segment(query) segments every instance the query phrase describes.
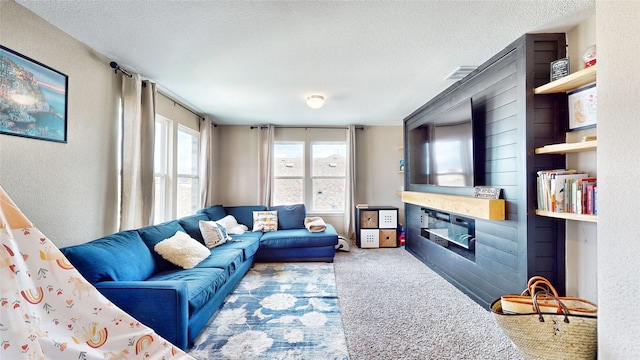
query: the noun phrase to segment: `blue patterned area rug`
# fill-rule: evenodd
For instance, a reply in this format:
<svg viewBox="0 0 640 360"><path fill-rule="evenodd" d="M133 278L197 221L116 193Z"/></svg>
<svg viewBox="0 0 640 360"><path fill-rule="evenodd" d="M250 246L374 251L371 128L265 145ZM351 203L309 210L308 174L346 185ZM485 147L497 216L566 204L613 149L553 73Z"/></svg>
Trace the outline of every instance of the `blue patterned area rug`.
<svg viewBox="0 0 640 360"><path fill-rule="evenodd" d="M194 345L187 353L198 359L349 359L338 301L333 263L307 263L257 263L245 276L234 291L226 300L219 312L195 341Z"/></svg>

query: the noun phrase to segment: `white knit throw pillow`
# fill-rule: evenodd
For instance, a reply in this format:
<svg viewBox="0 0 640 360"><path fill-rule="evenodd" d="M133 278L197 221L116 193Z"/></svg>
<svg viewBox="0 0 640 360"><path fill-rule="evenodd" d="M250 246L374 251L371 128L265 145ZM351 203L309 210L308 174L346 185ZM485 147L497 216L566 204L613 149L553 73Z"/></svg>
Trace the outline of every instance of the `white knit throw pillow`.
<svg viewBox="0 0 640 360"><path fill-rule="evenodd" d="M185 269L192 268L211 255L210 250L199 242L183 232L177 231L175 235L167 239L161 241L154 246L154 250L166 260Z"/></svg>

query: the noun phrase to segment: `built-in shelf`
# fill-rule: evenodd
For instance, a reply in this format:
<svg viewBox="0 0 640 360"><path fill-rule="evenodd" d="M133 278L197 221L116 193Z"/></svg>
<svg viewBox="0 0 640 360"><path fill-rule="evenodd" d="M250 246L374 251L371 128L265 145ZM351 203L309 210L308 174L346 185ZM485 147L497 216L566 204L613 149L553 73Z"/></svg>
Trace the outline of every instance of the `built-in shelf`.
<svg viewBox="0 0 640 360"><path fill-rule="evenodd" d="M534 149L536 154L561 154L581 152L595 150L597 149L597 140L591 140L589 141L578 142L572 143L568 143L554 144Z"/></svg>
<svg viewBox="0 0 640 360"><path fill-rule="evenodd" d="M464 196L408 191L402 192L402 202L423 206L430 208L481 219L492 220L505 220L505 201L502 199L488 199Z"/></svg>
<svg viewBox="0 0 640 360"><path fill-rule="evenodd" d="M596 81L596 70L597 64L592 66L575 72L557 80L545 84L534 89L534 94L546 94L566 92L573 90Z"/></svg>
<svg viewBox="0 0 640 360"><path fill-rule="evenodd" d="M571 91L592 83L596 82L597 65L595 65L575 72L567 76L538 87L534 89L534 94L544 94L561 93ZM597 150L597 140L592 140L583 142L552 144L535 149L535 154L561 154L574 153ZM540 210L536 210L536 215L562 219L589 222L597 222L597 216L593 215L566 213L560 213Z"/></svg>
<svg viewBox="0 0 640 360"><path fill-rule="evenodd" d="M578 214L572 213L563 213L546 211L540 210L536 210L536 215L556 218L588 222L597 222L597 215Z"/></svg>

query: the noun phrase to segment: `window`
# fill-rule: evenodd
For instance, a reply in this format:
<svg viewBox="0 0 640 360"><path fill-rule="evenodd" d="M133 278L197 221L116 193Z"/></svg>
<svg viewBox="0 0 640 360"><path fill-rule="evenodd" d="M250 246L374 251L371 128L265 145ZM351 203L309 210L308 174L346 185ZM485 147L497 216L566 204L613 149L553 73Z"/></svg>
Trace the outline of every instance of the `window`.
<svg viewBox="0 0 640 360"><path fill-rule="evenodd" d="M199 133L179 124L177 134L177 186L176 193L177 197L176 204L176 217L178 218L193 214L196 212L199 206L199 162L198 158L199 148Z"/></svg>
<svg viewBox="0 0 640 360"><path fill-rule="evenodd" d="M276 142L274 145L274 173L273 196L272 201L274 205L280 205L304 203L304 186L305 172L304 149L304 142Z"/></svg>
<svg viewBox="0 0 640 360"><path fill-rule="evenodd" d="M342 141L315 141L311 142L299 141L276 141L274 145L274 176L272 201L273 205L281 205L301 203L305 203L308 212L324 213L333 212L341 213L345 211L346 163L346 143Z"/></svg>
<svg viewBox="0 0 640 360"><path fill-rule="evenodd" d="M339 143L329 142L315 142L311 144L312 162L311 170L312 186L312 196L311 210L317 212L343 212L345 205L346 167L346 144L343 142Z"/></svg>
<svg viewBox="0 0 640 360"><path fill-rule="evenodd" d="M194 214L199 206L199 133L191 128L179 124L175 125L173 121L156 114L154 156L155 203L154 214L154 223L157 224L172 219Z"/></svg>

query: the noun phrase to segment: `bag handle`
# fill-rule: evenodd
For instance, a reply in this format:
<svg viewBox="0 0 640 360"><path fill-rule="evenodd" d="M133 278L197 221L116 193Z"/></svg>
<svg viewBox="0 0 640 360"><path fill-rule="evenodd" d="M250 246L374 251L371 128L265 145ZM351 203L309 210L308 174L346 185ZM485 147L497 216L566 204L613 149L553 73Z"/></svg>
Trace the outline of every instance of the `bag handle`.
<svg viewBox="0 0 640 360"><path fill-rule="evenodd" d="M534 290L538 289L545 290L553 293L557 297L559 296L555 288L548 279L542 276L534 276L529 279L526 289L520 295L527 296L532 296L537 292Z"/></svg>
<svg viewBox="0 0 640 360"><path fill-rule="evenodd" d="M549 292L544 292L540 291L535 293L532 297L534 307L539 316L539 321L544 323L544 318L540 309L538 302L538 296L543 295L548 296L554 299L558 303L558 307L562 314L564 314L564 323L570 323L568 316L569 315L569 311L565 304L561 301L553 293Z"/></svg>
<svg viewBox="0 0 640 360"><path fill-rule="evenodd" d="M537 292L536 289L540 289L544 292L548 292L553 293L553 295L558 299L559 295L554 287L545 278L545 281L540 280L535 282L530 286L529 291L530 295L532 296Z"/></svg>

